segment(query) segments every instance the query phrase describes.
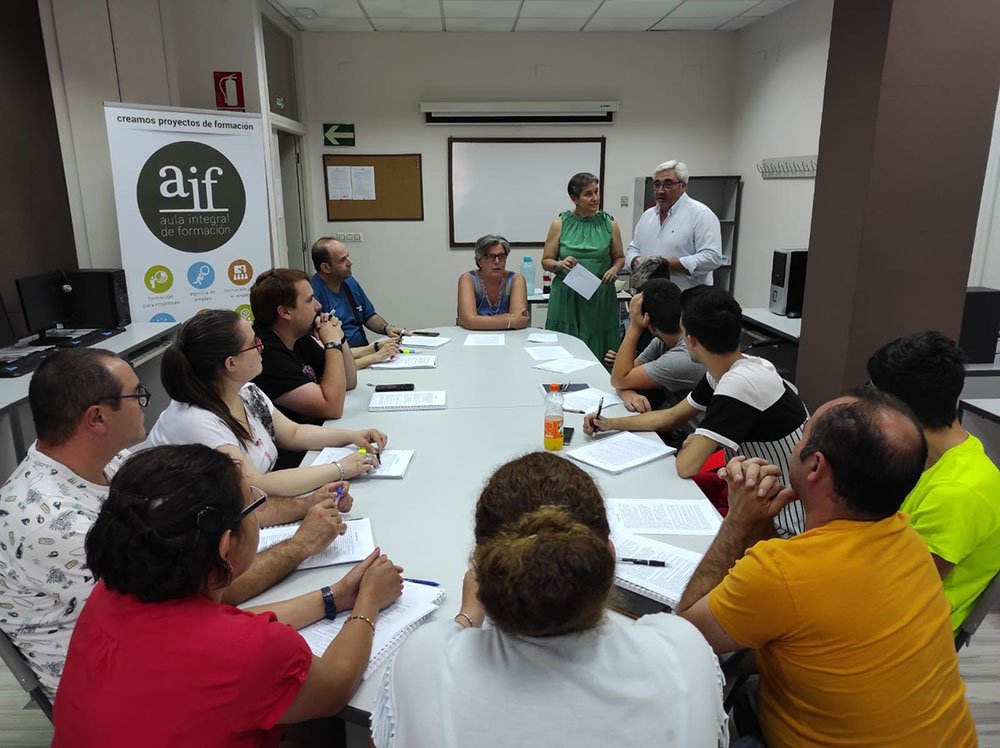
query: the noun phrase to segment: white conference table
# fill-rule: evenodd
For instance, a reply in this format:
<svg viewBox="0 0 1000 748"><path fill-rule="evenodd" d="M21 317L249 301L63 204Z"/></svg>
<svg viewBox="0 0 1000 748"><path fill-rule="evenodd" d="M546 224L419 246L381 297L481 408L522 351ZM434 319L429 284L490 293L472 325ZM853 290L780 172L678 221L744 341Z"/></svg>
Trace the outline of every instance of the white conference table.
<svg viewBox="0 0 1000 748"><path fill-rule="evenodd" d="M518 455L541 449L545 398L539 384L546 382L584 382L612 393L608 372L599 364L566 376L531 368L535 361L523 350L529 330L506 332L504 348L464 347L467 331L453 327L437 329L453 340L435 352L438 368L427 370L361 370L357 390L347 394L344 417L327 425L351 428L376 427L388 434L390 447L416 450L404 479L363 479L352 482L351 492L355 500L350 514L371 518L376 544L406 571L403 576L437 581L449 595L436 615L451 618L459 609L462 580L473 545L474 508L483 484L496 468ZM677 477L675 459L670 457L615 475L582 465L596 480L604 496L615 498L705 499L695 482ZM373 389L366 384L414 382L416 389L446 389L447 409L432 411L369 413L367 407ZM286 599L335 582L352 567L344 566L298 571L262 595L244 603L249 606ZM363 682L343 717L366 725L382 671ZM696 551L707 550L711 537L662 535L653 537ZM595 360L582 341L560 332L558 343L577 357ZM572 447L585 443L581 414L565 413L565 425L577 427ZM625 412L621 405L609 410L616 416ZM316 453L306 456L309 463Z"/></svg>

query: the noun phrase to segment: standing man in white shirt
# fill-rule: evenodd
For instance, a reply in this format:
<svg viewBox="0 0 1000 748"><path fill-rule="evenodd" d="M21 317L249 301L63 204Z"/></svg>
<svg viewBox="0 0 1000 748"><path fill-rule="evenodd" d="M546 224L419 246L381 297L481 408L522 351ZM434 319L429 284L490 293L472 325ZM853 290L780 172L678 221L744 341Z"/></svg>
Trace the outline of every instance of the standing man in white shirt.
<svg viewBox="0 0 1000 748"><path fill-rule="evenodd" d="M671 280L682 290L696 286L712 284L712 272L722 264L720 222L711 209L686 195L689 176L687 165L674 159L656 166L653 176L653 188L656 205L643 213L635 229L634 235L625 253L626 267L633 272L647 258L658 256L666 258L670 264Z"/></svg>

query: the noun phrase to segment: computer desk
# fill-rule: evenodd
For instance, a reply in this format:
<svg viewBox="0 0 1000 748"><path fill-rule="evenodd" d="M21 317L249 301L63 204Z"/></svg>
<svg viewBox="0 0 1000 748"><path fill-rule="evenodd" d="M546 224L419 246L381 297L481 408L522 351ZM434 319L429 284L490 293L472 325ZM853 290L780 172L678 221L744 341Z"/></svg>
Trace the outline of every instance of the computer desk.
<svg viewBox="0 0 1000 748"><path fill-rule="evenodd" d="M159 356L172 340L179 323L134 323L127 326L124 332L109 338L98 347L108 350L122 357L134 366L138 366ZM27 404L29 385L33 374L29 373L19 377L0 379L0 416L10 418L10 429L16 462L20 462L27 453L19 411L20 406Z"/></svg>
<svg viewBox="0 0 1000 748"><path fill-rule="evenodd" d="M404 576L439 582L449 595L435 616L450 619L459 609L462 581L473 546L474 507L485 480L501 465L519 455L541 449L545 398L540 385L549 382L583 382L613 393L608 373L600 363L567 376L531 368L536 362L523 350L529 330L505 332L505 347L467 347L462 344L470 331L452 327L437 329L452 340L440 349L419 351L437 356L437 368L428 370L360 370L357 390L347 394L344 417L327 425L344 428L376 427L388 434L388 448L415 449L415 454L404 479L363 479L352 482L351 493L355 499L351 514L371 518L376 543L392 560L405 568ZM596 480L604 496L618 498L706 499L693 481L677 477L675 458L669 457L614 475L582 465ZM369 413L367 407L373 388L368 384L413 382L417 390L442 389L447 392L447 409L434 411ZM243 604L249 606L287 599L337 581L351 566L297 571L265 593ZM367 726L382 670L363 682L342 717L355 724ZM708 536L653 536L690 550L705 551L712 540ZM559 332L557 344L581 359L596 360L581 340ZM565 413L565 425L576 427L572 446L584 445L583 414ZM606 409L615 417L627 413L621 405ZM307 465L316 455L315 451L304 458Z"/></svg>

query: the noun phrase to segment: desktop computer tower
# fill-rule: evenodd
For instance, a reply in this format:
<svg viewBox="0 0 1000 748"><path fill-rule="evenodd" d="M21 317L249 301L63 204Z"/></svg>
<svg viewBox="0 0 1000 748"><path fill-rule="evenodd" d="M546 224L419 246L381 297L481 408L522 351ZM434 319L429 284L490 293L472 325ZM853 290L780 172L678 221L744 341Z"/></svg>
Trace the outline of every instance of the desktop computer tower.
<svg viewBox="0 0 1000 748"><path fill-rule="evenodd" d="M73 288L70 293L71 305L70 319L67 326L77 328L96 328L101 329L122 328L131 323L128 294L124 271L120 269L82 269L66 272L67 283Z"/></svg>
<svg viewBox="0 0 1000 748"><path fill-rule="evenodd" d="M801 317L802 311L806 271L807 249L780 249L773 252L769 309L773 313L794 318Z"/></svg>
<svg viewBox="0 0 1000 748"><path fill-rule="evenodd" d="M966 354L969 363L993 363L996 353L998 334L1000 334L1000 290L983 287L969 287L967 291L959 339L959 346Z"/></svg>

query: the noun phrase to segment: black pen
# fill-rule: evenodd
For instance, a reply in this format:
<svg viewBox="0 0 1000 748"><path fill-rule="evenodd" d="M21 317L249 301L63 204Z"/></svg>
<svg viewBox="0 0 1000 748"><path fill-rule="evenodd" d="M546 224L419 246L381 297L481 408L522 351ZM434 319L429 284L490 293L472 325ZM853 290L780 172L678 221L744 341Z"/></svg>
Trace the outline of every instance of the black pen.
<svg viewBox="0 0 1000 748"><path fill-rule="evenodd" d="M665 561L653 559L622 558L617 560L617 563L625 563L648 566L655 567L665 567L670 566Z"/></svg>

